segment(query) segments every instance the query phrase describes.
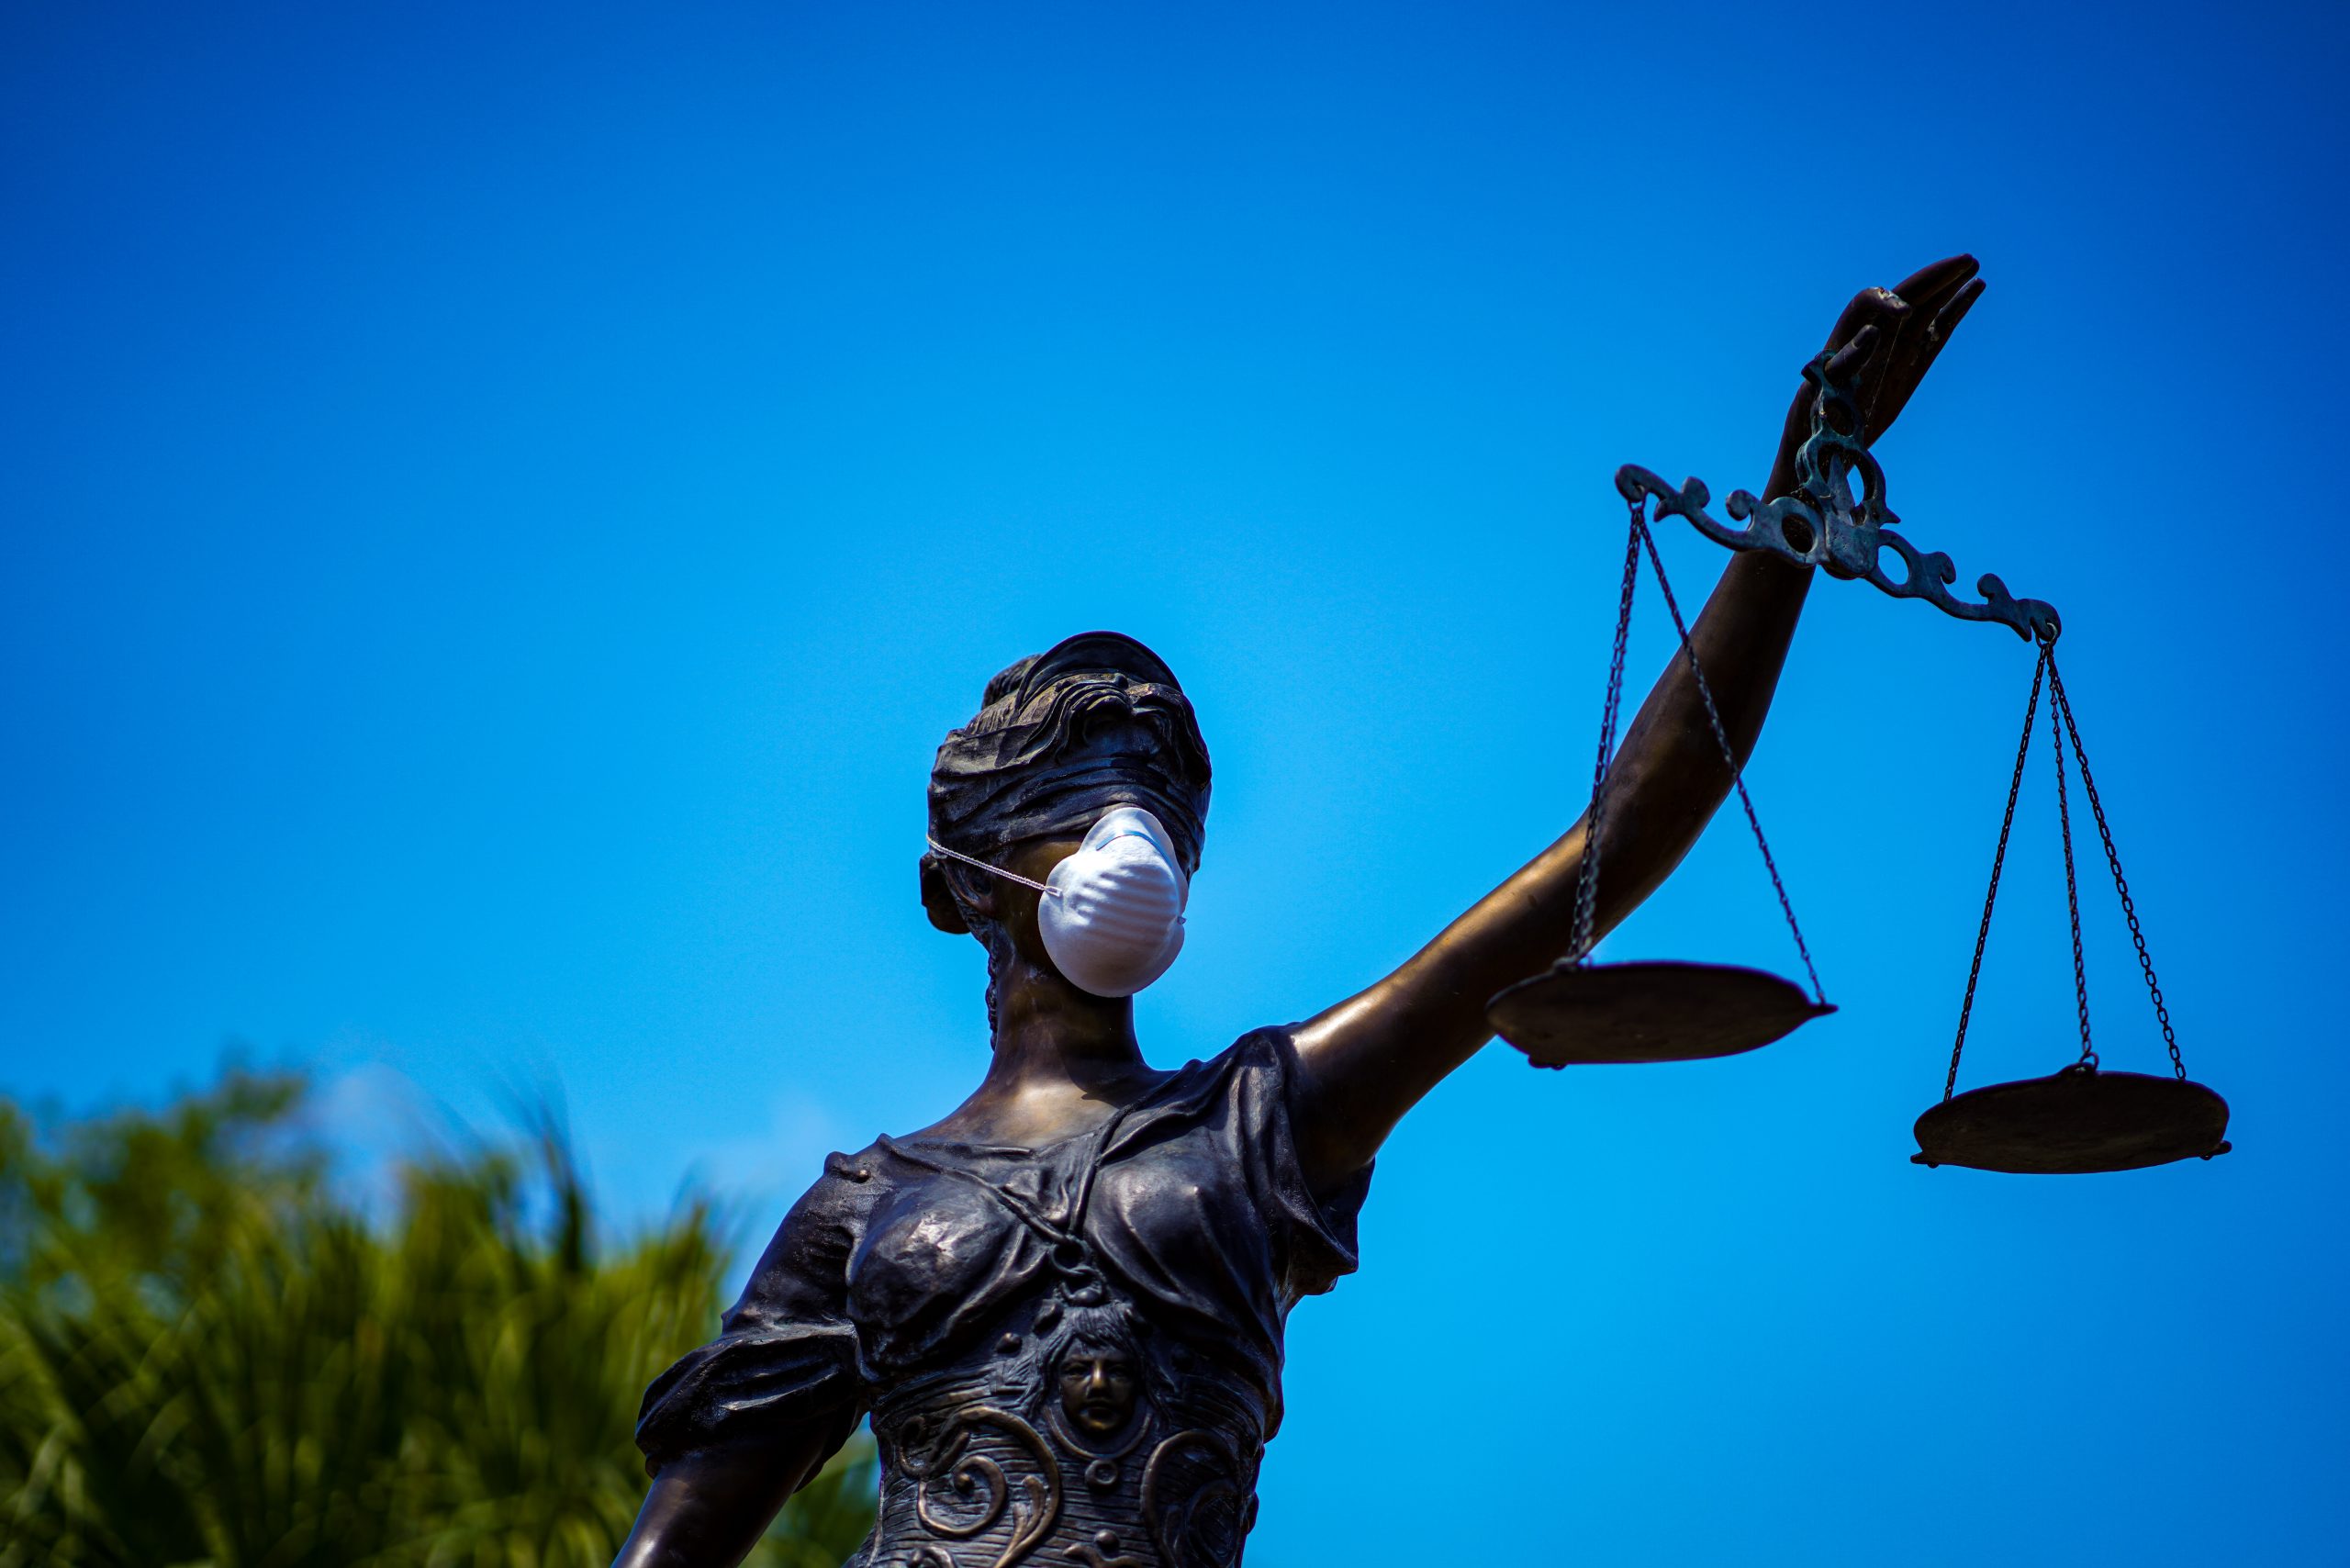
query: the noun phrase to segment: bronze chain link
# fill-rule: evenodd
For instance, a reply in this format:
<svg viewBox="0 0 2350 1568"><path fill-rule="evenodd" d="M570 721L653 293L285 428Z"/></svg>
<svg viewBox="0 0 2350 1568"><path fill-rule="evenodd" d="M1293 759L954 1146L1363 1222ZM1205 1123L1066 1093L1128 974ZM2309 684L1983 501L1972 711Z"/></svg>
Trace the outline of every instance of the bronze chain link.
<svg viewBox="0 0 2350 1568"><path fill-rule="evenodd" d="M2049 648L2043 643L2041 659L2037 662L1999 833L1986 901L1966 984L1942 1098L1947 1102L1953 1095L1996 903L2043 680L2050 667Z"/></svg>
<svg viewBox="0 0 2350 1568"><path fill-rule="evenodd" d="M2065 690L2054 663L2052 645L2047 655L2053 710L2060 713L2079 767L2081 781L2098 829L2158 1022L2177 1078L2184 1082L2186 1075L2173 1025L2161 991L2134 904L2089 767Z"/></svg>
<svg viewBox="0 0 2350 1568"><path fill-rule="evenodd" d="M2051 711L2052 746L2055 756L2056 790L2065 867L2066 893L2081 1042L2079 1063L2094 1069L2098 1059L2092 1047L2081 923L2078 908L2076 867L2069 817L2064 736L2059 726L2059 704L2052 689ZM2042 653L2053 672L2053 648Z"/></svg>
<svg viewBox="0 0 2350 1568"><path fill-rule="evenodd" d="M1629 503L1631 515L1607 686L1595 765L1582 862L1579 870L1571 959L1579 965L1586 963L1595 942L1595 912L1604 815L1604 787L1618 720L1628 634L1637 582L1639 542L1644 531L1643 503L1636 498Z"/></svg>
<svg viewBox="0 0 2350 1568"><path fill-rule="evenodd" d="M1633 528L1646 550L1716 738L1810 982L1816 1002L1826 1007L1824 991L1782 879L1716 705L1639 504L1633 503Z"/></svg>

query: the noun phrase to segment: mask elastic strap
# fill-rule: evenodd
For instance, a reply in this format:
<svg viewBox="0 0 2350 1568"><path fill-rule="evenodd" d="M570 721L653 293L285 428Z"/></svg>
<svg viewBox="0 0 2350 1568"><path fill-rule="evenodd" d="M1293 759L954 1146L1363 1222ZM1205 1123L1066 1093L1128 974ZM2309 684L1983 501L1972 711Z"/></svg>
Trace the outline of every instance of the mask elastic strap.
<svg viewBox="0 0 2350 1568"><path fill-rule="evenodd" d="M1061 890L946 846L926 834L926 843L934 852L1011 881L1036 890L1046 896L1061 897Z"/></svg>

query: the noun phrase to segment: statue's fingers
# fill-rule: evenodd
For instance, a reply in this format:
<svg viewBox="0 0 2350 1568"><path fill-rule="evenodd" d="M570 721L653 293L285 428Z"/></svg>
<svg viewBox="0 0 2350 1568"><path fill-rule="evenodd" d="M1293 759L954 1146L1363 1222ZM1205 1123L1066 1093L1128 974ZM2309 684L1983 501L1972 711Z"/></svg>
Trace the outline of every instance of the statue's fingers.
<svg viewBox="0 0 2350 1568"><path fill-rule="evenodd" d="M1985 291L1986 285L1978 277L1972 279L1934 315L1928 326L1927 341L1937 348L1946 342L1968 312Z"/></svg>
<svg viewBox="0 0 2350 1568"><path fill-rule="evenodd" d="M1892 292L1930 318L1942 304L1976 276L1980 264L1972 254L1962 253L1930 263L1894 286Z"/></svg>
<svg viewBox="0 0 2350 1568"><path fill-rule="evenodd" d="M1863 368L1876 352L1885 337L1876 322L1863 323L1830 358L1825 374L1833 384L1852 386Z"/></svg>
<svg viewBox="0 0 2350 1568"><path fill-rule="evenodd" d="M1878 364L1867 420L1871 441L1889 429L1903 410L1953 330L1986 286L1979 278L1971 278L1953 295L1937 314L1926 320L1922 329L1906 333Z"/></svg>

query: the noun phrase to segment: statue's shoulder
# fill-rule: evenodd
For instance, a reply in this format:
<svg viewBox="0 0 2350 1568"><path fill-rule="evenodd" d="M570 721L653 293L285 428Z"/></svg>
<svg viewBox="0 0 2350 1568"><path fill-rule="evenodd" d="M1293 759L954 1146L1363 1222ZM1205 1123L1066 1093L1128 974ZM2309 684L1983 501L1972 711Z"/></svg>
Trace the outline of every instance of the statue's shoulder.
<svg viewBox="0 0 2350 1568"><path fill-rule="evenodd" d="M819 1174L793 1203L778 1230L777 1243L787 1244L792 1239L857 1226L879 1190L886 1183L877 1179L888 1169L882 1154L888 1140L885 1137L855 1152L834 1151L824 1156Z"/></svg>
<svg viewBox="0 0 2350 1568"><path fill-rule="evenodd" d="M1168 1073L1162 1089L1179 1093L1202 1092L1234 1074L1271 1074L1283 1077L1293 1070L1296 1058L1292 1039L1297 1025L1277 1025L1248 1030L1220 1051L1204 1058L1190 1059Z"/></svg>
<svg viewBox="0 0 2350 1568"><path fill-rule="evenodd" d="M1286 1103L1289 1086L1297 1074L1297 1058L1292 1039L1296 1025L1280 1025L1255 1028L1241 1036L1221 1052L1203 1061L1188 1062L1181 1073L1191 1077L1199 1092L1234 1092Z"/></svg>
<svg viewBox="0 0 2350 1568"><path fill-rule="evenodd" d="M881 1158L891 1140L884 1135L855 1153L831 1152L824 1157L822 1174L814 1186L819 1189L829 1183L840 1183L854 1187L868 1186L882 1167Z"/></svg>
<svg viewBox="0 0 2350 1568"><path fill-rule="evenodd" d="M860 1151L826 1154L819 1175L789 1207L753 1269L741 1306L760 1305L770 1314L811 1311L837 1295L848 1260L863 1234L881 1182L875 1180L880 1139Z"/></svg>

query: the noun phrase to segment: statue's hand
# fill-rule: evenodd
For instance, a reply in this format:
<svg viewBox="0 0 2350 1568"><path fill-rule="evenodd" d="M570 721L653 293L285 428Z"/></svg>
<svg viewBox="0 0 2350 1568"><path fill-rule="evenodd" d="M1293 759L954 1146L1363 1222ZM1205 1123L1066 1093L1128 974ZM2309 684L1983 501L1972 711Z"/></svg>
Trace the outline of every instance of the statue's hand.
<svg viewBox="0 0 2350 1568"><path fill-rule="evenodd" d="M1825 346L1835 353L1830 367L1830 377L1849 379L1862 418L1860 440L1870 444L1891 426L1960 322L1985 289L1975 257L1962 254L1926 265L1892 289L1868 288L1856 295L1841 314ZM1807 384L1799 389L1787 416L1780 455L1782 474L1791 476L1793 454L1808 434L1813 389Z"/></svg>

